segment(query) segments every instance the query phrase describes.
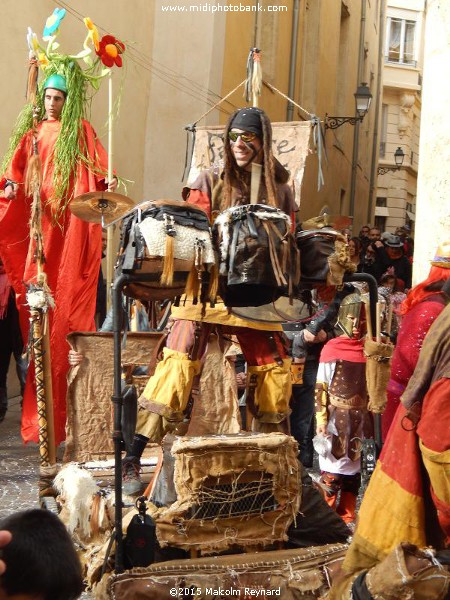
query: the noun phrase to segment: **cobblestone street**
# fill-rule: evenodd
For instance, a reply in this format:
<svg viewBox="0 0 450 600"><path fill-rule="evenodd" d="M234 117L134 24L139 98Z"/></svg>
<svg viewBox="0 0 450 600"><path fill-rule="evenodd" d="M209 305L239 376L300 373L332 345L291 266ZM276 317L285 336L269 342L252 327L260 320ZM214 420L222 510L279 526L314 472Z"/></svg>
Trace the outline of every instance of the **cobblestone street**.
<svg viewBox="0 0 450 600"><path fill-rule="evenodd" d="M9 398L9 407L4 421L0 425L0 517L4 517L16 511L31 508L38 508L38 485L39 463L38 448L36 444L24 444L20 436L20 416L21 412L20 397Z"/></svg>

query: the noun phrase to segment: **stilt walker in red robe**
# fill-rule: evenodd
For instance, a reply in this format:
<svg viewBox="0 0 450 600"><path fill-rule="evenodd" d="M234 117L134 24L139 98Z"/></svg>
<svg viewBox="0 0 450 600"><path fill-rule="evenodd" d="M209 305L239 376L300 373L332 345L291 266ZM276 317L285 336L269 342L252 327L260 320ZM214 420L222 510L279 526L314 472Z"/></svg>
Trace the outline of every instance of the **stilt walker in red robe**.
<svg viewBox="0 0 450 600"><path fill-rule="evenodd" d="M101 225L81 221L67 208L74 197L89 192L107 189L107 154L90 123L84 119L87 87L98 72L98 64L89 59L89 67L83 71L77 59L90 53L87 42L90 38L99 50L98 35L91 21L85 18L88 32L84 51L76 57L61 55L55 51L54 39L65 10L57 9L47 21L43 37L49 43L45 50L39 45L36 35L29 31L31 97L20 115L10 141L10 146L3 163L0 189L4 189L4 197L0 199L0 253L4 261L6 271L16 294L24 340L29 338L29 310L26 304L26 285L35 284L41 265L45 273L46 285L54 301L54 310L49 311L49 325L55 435L55 443L59 444L65 437L66 397L69 346L66 341L67 334L73 331L91 331L95 329L94 318L97 284L101 258ZM32 364L24 396L22 423L22 435L25 442L38 440L38 426L36 402L36 387ZM33 197L29 179L37 176L39 180L40 206L40 225L37 232L29 227ZM38 66L45 75L42 85L36 85ZM118 183L115 177L108 186L113 191ZM42 249L42 256L36 256L38 247Z"/></svg>

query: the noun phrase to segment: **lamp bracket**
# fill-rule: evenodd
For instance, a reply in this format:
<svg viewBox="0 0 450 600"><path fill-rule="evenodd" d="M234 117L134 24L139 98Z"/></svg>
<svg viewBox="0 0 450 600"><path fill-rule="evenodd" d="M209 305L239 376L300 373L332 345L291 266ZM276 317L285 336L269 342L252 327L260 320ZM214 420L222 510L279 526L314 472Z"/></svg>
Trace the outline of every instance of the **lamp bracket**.
<svg viewBox="0 0 450 600"><path fill-rule="evenodd" d="M335 129L346 123L348 123L355 126L357 122L362 122L363 117L340 117L326 116L325 123L325 128Z"/></svg>

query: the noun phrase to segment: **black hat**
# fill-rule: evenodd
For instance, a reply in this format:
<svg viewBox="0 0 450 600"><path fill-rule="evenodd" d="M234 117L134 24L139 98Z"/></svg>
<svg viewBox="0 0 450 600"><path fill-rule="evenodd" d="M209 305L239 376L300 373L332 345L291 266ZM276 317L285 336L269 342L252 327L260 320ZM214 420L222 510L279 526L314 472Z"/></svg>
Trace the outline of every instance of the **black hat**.
<svg viewBox="0 0 450 600"><path fill-rule="evenodd" d="M232 120L229 127L231 128L235 128L255 133L258 137L263 138L263 132L262 128L261 115L265 113L260 109L255 107L247 107L239 110Z"/></svg>

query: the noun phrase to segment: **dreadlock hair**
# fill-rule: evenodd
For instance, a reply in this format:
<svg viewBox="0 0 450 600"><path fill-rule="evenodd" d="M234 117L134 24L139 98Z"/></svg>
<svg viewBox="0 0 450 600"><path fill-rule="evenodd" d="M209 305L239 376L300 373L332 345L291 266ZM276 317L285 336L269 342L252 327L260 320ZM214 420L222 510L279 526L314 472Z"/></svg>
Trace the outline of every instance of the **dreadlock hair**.
<svg viewBox="0 0 450 600"><path fill-rule="evenodd" d="M263 153L264 180L268 196L267 199L267 204L274 207L278 206L275 182L285 179L282 172L283 168L276 160L273 155L271 146L272 142L272 130L271 123L266 113L260 110L259 115L261 122L263 134L262 144ZM237 165L233 155L228 135L232 127L233 121L240 109L232 114L224 130L224 182L221 206L222 211L232 206L232 189L233 183L242 182L242 171Z"/></svg>
<svg viewBox="0 0 450 600"><path fill-rule="evenodd" d="M65 77L68 90L60 119L61 129L56 142L54 152L53 195L49 200L56 220L62 215L73 196L73 189L71 189L71 180L79 164L85 164L96 173L97 171L89 156L83 131L83 118L86 118L86 108L92 99L88 96L87 87L89 83L95 92L95 78L93 69L83 71L75 59L65 55L55 55L45 70L46 78L54 74L59 74ZM33 127L33 107L32 103L27 103L21 112L16 122L2 166L3 173L10 162L15 150L23 136ZM39 110L39 123L46 118L44 100L45 91L43 87L45 82L40 84L36 99L36 105Z"/></svg>

